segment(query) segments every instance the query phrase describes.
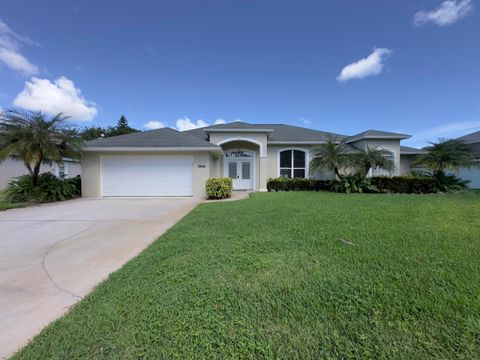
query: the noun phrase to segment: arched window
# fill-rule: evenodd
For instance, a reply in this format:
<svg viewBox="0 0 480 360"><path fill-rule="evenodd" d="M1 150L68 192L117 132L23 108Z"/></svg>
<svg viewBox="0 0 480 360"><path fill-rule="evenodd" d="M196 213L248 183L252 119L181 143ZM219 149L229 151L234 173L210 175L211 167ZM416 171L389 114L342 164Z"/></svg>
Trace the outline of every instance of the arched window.
<svg viewBox="0 0 480 360"><path fill-rule="evenodd" d="M371 171L372 176L384 176L382 177L390 176L393 174L392 173L380 167L373 167ZM387 150L383 150L385 153L384 157L394 163L394 156L393 152Z"/></svg>
<svg viewBox="0 0 480 360"><path fill-rule="evenodd" d="M279 153L279 163L280 167L279 172L280 177L293 178L305 178L307 175L307 165L306 152L302 150L289 149L291 150L284 150Z"/></svg>

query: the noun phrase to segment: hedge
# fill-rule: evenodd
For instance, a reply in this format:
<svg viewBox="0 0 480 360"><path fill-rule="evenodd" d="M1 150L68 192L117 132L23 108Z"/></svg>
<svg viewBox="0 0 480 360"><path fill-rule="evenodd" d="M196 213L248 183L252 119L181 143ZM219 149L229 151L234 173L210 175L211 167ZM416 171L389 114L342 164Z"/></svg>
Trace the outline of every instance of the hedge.
<svg viewBox="0 0 480 360"><path fill-rule="evenodd" d="M267 183L267 191L312 191L329 190L331 185L331 181L327 180L320 180L301 178L292 178L294 179L280 177L279 178L269 179Z"/></svg>
<svg viewBox="0 0 480 360"><path fill-rule="evenodd" d="M206 183L206 191L208 198L213 199L222 199L231 197L233 186L232 179L228 177L223 178L209 178Z"/></svg>
<svg viewBox="0 0 480 360"><path fill-rule="evenodd" d="M374 192L370 189L364 192L392 193L398 193L421 194L434 193L438 191L437 185L434 178L426 177L406 177L400 176L398 177L378 177L368 178L369 182L375 188ZM270 178L267 183L267 187L268 191L332 191L336 180L321 180L298 178Z"/></svg>
<svg viewBox="0 0 480 360"><path fill-rule="evenodd" d="M375 177L371 178L372 184L377 188L378 192L397 193L422 194L433 193L438 192L437 183L435 179L431 177L413 177L400 176L396 177Z"/></svg>

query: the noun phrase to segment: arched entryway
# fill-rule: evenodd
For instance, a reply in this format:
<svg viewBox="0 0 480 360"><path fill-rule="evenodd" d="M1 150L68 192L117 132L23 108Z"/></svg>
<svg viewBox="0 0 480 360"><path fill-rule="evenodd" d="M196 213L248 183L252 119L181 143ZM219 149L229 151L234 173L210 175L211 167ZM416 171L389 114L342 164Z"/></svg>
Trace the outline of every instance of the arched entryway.
<svg viewBox="0 0 480 360"><path fill-rule="evenodd" d="M224 176L232 178L234 190L253 190L255 186L255 152L250 150L242 149L233 149L231 150L226 150L224 154Z"/></svg>

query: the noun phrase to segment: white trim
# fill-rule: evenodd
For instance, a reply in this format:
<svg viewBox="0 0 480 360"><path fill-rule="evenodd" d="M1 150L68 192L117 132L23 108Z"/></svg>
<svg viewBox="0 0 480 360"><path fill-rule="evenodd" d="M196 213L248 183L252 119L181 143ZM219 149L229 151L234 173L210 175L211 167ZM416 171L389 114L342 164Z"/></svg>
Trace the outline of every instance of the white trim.
<svg viewBox="0 0 480 360"><path fill-rule="evenodd" d="M266 132L272 132L275 130L271 129L234 129L231 128L227 129L205 129L204 131L208 133L211 132L248 132L252 133L259 132L263 133Z"/></svg>
<svg viewBox="0 0 480 360"><path fill-rule="evenodd" d="M267 156L265 145L260 142L256 140L246 137L238 136L239 137L230 138L222 140L218 143L216 145L220 146L226 143L236 141L244 141L253 143L258 145L260 149L260 156Z"/></svg>
<svg viewBox="0 0 480 360"><path fill-rule="evenodd" d="M238 162L241 162L246 160L244 159L249 159L251 160L252 168L252 190L255 191L256 189L256 182L257 184L256 177L256 152L252 150L239 149L240 150L247 153L251 154L253 156L250 158L238 158ZM223 159L223 175L224 177L228 177L228 168L226 154L224 154ZM227 151L234 151L238 149L231 149Z"/></svg>
<svg viewBox="0 0 480 360"><path fill-rule="evenodd" d="M106 158L119 158L117 157L126 158L138 158L138 156L134 155L118 155L120 156L112 155L100 155L99 158L99 191L100 197L104 197L102 190L103 190L103 175L102 171L103 167L103 159ZM165 156L171 157L188 158L192 160L192 165L191 169L192 173L192 185L191 194L193 195L185 196L186 197L193 197L194 193L193 189L195 180L193 172L194 168L194 161L193 156L185 155L167 155ZM162 155L141 155L144 157L162 157Z"/></svg>
<svg viewBox="0 0 480 360"><path fill-rule="evenodd" d="M303 151L305 154L305 178L309 178L309 172L310 154L309 150L304 148L293 147L290 147L286 148L282 148L278 150L277 151L277 177L280 177L280 153L284 151L293 150ZM292 161L292 168L294 168L293 163Z"/></svg>
<svg viewBox="0 0 480 360"><path fill-rule="evenodd" d="M207 151L222 152L222 148L213 146L211 147L88 147L82 148L82 151L87 152L91 151L102 152L177 152L200 151Z"/></svg>

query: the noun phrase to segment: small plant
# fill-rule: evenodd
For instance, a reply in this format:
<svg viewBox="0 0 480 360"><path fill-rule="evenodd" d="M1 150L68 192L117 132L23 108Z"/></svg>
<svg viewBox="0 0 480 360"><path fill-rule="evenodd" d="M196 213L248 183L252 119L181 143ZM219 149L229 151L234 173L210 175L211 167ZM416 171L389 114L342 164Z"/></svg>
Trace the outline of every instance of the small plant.
<svg viewBox="0 0 480 360"><path fill-rule="evenodd" d="M364 193L362 192L374 193L379 192L378 188L373 184L370 178L366 178L362 176L357 174L358 175L344 176L341 180L333 181L331 185L331 190L336 192L347 193Z"/></svg>
<svg viewBox="0 0 480 360"><path fill-rule="evenodd" d="M436 180L436 186L439 192L453 192L465 190L467 186L470 181L462 179L452 174L446 174L442 172L437 174L435 178Z"/></svg>
<svg viewBox="0 0 480 360"><path fill-rule="evenodd" d="M35 202L39 203L44 202L50 202L67 200L79 196L81 191L80 176L68 179L60 179L52 174L50 173L45 173L38 176L37 185L32 185L32 175L27 175L21 176L9 182L4 193L7 201L11 203L30 202Z"/></svg>
<svg viewBox="0 0 480 360"><path fill-rule="evenodd" d="M232 179L228 177L222 178L211 178L207 180L206 185L206 191L208 198L213 199L223 199L231 197L231 196L233 190L233 186Z"/></svg>

